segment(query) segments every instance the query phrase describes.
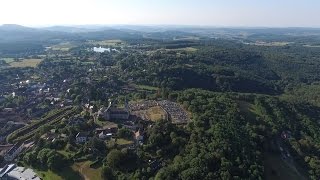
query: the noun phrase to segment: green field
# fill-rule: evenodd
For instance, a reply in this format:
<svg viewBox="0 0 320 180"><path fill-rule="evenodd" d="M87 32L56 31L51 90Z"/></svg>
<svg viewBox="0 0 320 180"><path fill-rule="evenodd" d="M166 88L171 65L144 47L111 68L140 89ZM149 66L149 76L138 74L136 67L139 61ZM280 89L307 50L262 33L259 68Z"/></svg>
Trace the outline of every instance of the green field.
<svg viewBox="0 0 320 180"><path fill-rule="evenodd" d="M79 180L84 180L82 179L89 180L102 180L101 176L102 168L101 166L97 168L91 168L90 165L94 162L90 161L84 161L82 162L78 162L74 163L71 167L64 168L58 172L54 172L50 170L44 171L40 170L36 170L37 175L41 177L44 180L74 180L72 179Z"/></svg>
<svg viewBox="0 0 320 180"><path fill-rule="evenodd" d="M76 171L69 167L66 167L64 168L58 172L54 172L50 170L46 171L37 170L36 172L38 176L39 176L44 180L68 180L75 179L79 180L84 179L80 174L80 173Z"/></svg>
<svg viewBox="0 0 320 180"><path fill-rule="evenodd" d="M116 142L118 145L128 145L133 143L133 141L127 140L122 138L118 138Z"/></svg>
<svg viewBox="0 0 320 180"><path fill-rule="evenodd" d="M62 43L52 46L51 49L55 51L69 51L71 48L76 47L76 46L69 42L64 42L66 43Z"/></svg>
<svg viewBox="0 0 320 180"><path fill-rule="evenodd" d="M172 40L178 40L176 41L183 40L198 40L201 38L194 36L188 36L184 37L177 37Z"/></svg>
<svg viewBox="0 0 320 180"><path fill-rule="evenodd" d="M27 67L37 67L42 61L42 59L23 59L25 60L17 61L18 62L14 61L9 63L10 65L10 67L16 67L20 68Z"/></svg>
<svg viewBox="0 0 320 180"><path fill-rule="evenodd" d="M110 40L96 41L89 41L88 43L93 45L106 46L116 46L124 44L125 43L121 40L115 39L114 40Z"/></svg>
<svg viewBox="0 0 320 180"><path fill-rule="evenodd" d="M191 52L195 52L199 49L197 49L193 47L184 47L186 48L182 48L168 49L165 50L169 51L180 51Z"/></svg>
<svg viewBox="0 0 320 180"><path fill-rule="evenodd" d="M134 85L134 87L141 90L156 91L159 89L156 87L144 85Z"/></svg>

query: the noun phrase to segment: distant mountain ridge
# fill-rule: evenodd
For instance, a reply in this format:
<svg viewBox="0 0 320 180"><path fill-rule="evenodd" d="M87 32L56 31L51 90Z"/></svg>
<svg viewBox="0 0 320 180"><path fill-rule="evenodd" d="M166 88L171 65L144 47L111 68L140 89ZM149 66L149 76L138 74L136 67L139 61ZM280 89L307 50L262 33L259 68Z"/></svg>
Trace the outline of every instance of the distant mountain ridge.
<svg viewBox="0 0 320 180"><path fill-rule="evenodd" d="M175 37L203 37L226 38L246 38L252 41L261 40L261 41L266 40L283 41L287 41L298 36L307 36L312 37L316 41L320 40L320 28L235 28L204 27L182 26L149 26L127 25L116 25L112 26L96 25L59 26L43 27L41 28L29 27L13 24L5 24L0 26L0 43L29 42L54 42L59 41L59 39L67 40L110 39L126 39L147 38L164 40L172 40L177 38ZM283 36L280 39L279 36Z"/></svg>

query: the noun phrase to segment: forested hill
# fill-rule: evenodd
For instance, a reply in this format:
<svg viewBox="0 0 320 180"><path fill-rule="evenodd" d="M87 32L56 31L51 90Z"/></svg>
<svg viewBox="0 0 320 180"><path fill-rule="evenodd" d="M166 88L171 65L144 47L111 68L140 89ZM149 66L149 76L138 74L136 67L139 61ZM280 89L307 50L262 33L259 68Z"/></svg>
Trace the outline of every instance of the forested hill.
<svg viewBox="0 0 320 180"><path fill-rule="evenodd" d="M275 47L247 45L233 41L219 40L211 40L209 41L178 41L162 43L158 50L149 49L148 55L141 53L124 54L124 58L118 62L123 70L129 70L125 74L128 78L134 77L138 82L154 86L163 87L168 87L176 90L190 88L199 88L216 91L228 91L269 94L281 94L295 86L300 84L310 85L314 83L318 83L320 79L319 66L320 68L320 55L317 48L311 48L300 46L287 46ZM184 52L176 48L184 48L192 45L194 51Z"/></svg>

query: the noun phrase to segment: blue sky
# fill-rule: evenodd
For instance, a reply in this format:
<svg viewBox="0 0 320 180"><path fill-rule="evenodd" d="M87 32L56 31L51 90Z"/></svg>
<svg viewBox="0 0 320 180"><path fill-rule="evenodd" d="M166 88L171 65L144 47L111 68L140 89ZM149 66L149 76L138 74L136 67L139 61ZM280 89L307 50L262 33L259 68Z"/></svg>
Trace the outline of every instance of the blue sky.
<svg viewBox="0 0 320 180"><path fill-rule="evenodd" d="M268 27L320 27L320 0L0 0L0 24L17 24L37 26L53 25L60 24L64 25L81 24L113 24L170 25L194 25L217 26L248 26L255 27L259 26Z"/></svg>

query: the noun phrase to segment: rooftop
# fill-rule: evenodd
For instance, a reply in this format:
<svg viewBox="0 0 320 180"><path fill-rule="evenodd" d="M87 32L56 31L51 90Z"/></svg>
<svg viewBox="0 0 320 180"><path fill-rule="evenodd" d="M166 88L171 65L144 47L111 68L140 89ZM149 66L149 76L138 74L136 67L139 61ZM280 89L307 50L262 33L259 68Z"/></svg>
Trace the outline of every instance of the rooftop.
<svg viewBox="0 0 320 180"><path fill-rule="evenodd" d="M88 135L88 133L86 132L80 132L75 136L78 137L87 137Z"/></svg>
<svg viewBox="0 0 320 180"><path fill-rule="evenodd" d="M27 168L23 167L19 167L14 164L11 164L4 167L5 168L0 168L0 179L1 179L6 176L7 176L14 179L21 180L40 180L40 179L32 169Z"/></svg>

